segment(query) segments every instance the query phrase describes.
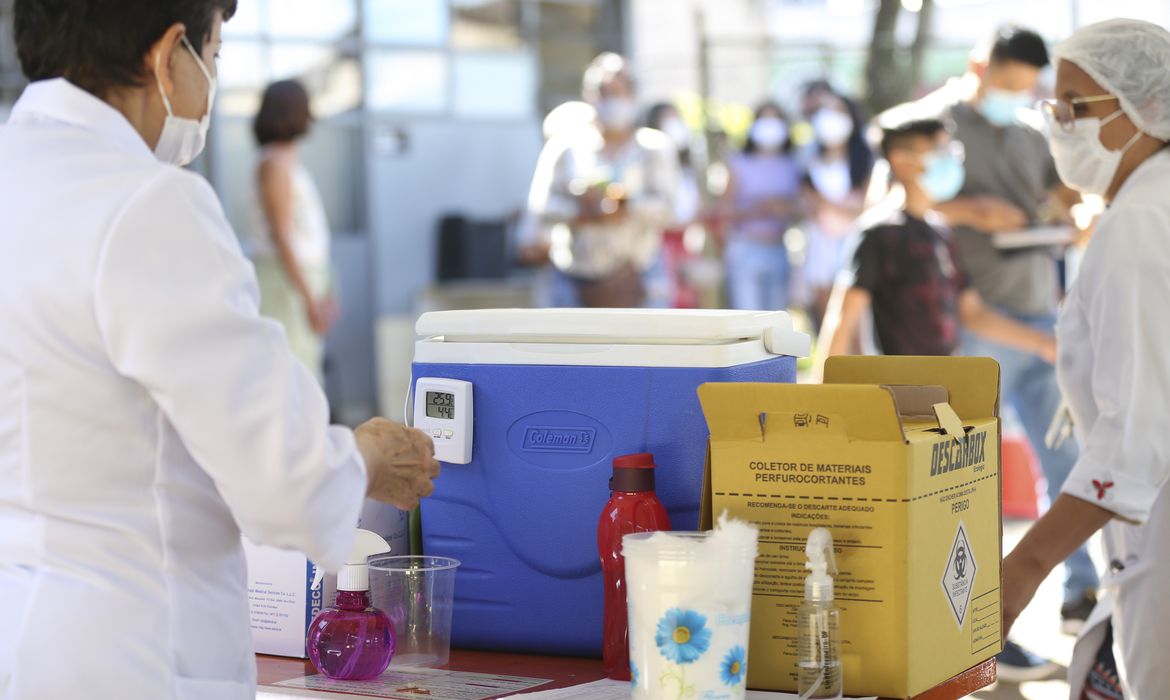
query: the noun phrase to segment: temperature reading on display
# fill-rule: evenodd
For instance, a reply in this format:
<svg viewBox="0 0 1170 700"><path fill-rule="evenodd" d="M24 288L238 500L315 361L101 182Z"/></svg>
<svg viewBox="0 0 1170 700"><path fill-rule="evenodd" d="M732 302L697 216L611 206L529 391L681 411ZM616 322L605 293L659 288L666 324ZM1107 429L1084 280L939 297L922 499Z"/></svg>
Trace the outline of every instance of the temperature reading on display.
<svg viewBox="0 0 1170 700"><path fill-rule="evenodd" d="M426 394L426 413L427 417L451 420L455 418L455 398L453 393L439 392L428 392Z"/></svg>

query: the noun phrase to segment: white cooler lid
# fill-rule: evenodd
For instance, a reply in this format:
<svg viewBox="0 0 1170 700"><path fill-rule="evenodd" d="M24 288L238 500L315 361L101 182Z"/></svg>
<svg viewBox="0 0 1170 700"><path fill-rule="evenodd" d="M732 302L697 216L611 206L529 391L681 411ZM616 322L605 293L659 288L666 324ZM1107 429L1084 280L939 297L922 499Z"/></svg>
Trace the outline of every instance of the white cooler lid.
<svg viewBox="0 0 1170 700"><path fill-rule="evenodd" d="M511 343L560 345L715 346L761 340L770 354L805 358L811 350L811 341L808 335L794 330L791 317L785 312L714 310L632 309L494 309L432 312L422 315L416 325L416 334L427 341L446 343Z"/></svg>

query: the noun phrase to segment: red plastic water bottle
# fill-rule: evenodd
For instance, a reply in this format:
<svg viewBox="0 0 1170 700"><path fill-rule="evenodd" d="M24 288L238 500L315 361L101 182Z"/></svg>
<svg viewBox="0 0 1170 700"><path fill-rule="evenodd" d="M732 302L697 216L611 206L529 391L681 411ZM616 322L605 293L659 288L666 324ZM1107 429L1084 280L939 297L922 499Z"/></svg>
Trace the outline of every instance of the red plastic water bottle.
<svg viewBox="0 0 1170 700"><path fill-rule="evenodd" d="M628 637L627 595L622 554L622 539L626 534L670 529L669 515L655 493L655 466L652 454L641 453L617 457L613 461L613 476L610 482L611 496L602 514L598 530L598 544L604 580L604 612L603 655L605 673L612 680L630 680Z"/></svg>

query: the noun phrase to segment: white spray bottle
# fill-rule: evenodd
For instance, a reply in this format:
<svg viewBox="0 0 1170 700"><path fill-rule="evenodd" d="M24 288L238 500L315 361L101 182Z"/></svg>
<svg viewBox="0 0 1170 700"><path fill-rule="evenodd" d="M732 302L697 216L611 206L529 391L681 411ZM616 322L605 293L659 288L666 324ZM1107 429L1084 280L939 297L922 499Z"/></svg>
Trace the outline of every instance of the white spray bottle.
<svg viewBox="0 0 1170 700"><path fill-rule="evenodd" d="M368 557L390 551L390 547L383 538L374 533L359 529L346 562L338 577L337 598L334 607L325 608L315 619L308 632L307 649L310 659L319 672L332 679L349 680L368 680L381 675L389 665L396 645L392 623L386 614L370 605ZM320 584L323 573L319 569L313 588Z"/></svg>
<svg viewBox="0 0 1170 700"><path fill-rule="evenodd" d="M816 528L809 535L806 546L806 567L810 572L805 581L805 597L798 610L798 689L801 700L829 700L842 698L843 692L839 648L840 610L834 603L833 579L828 568L831 564L833 574L837 573L831 532L824 528Z"/></svg>

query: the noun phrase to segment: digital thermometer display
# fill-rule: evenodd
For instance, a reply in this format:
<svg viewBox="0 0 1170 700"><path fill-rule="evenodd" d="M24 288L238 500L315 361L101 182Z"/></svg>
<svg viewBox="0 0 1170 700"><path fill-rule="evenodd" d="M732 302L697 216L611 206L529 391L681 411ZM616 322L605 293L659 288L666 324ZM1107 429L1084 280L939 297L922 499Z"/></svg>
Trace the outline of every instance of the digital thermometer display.
<svg viewBox="0 0 1170 700"><path fill-rule="evenodd" d="M426 415L431 418L435 418L449 420L454 420L455 416L455 397L453 393L437 392L428 391L426 394Z"/></svg>

